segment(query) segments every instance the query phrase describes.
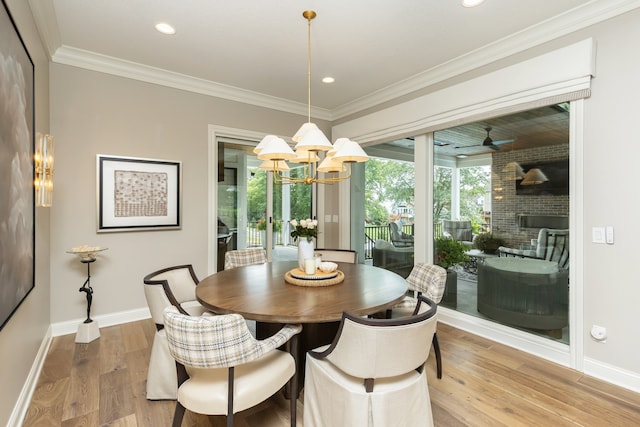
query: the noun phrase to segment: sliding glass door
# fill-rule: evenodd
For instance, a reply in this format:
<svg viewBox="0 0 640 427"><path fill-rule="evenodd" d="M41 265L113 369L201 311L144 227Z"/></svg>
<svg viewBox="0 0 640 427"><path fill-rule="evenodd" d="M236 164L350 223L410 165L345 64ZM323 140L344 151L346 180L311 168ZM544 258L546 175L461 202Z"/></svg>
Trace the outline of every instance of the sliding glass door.
<svg viewBox="0 0 640 427"><path fill-rule="evenodd" d="M268 259L283 260L296 260L296 248L290 239L289 221L294 218L308 218L311 214L311 186L303 185L288 186L273 182L273 174L259 168L260 162L252 151L256 144L254 141L218 140L217 188L218 201L217 271L223 270L224 264L224 253L230 250L254 247L262 247L266 249ZM294 168L290 173L295 176L301 172Z"/></svg>
<svg viewBox="0 0 640 427"><path fill-rule="evenodd" d="M448 269L457 276L453 298L444 301L443 305L472 316L483 318L563 343L569 343L569 141L569 103L562 103L446 129L434 133L434 255L441 258L451 245L439 245L439 240L453 241L462 247L463 256L455 261Z"/></svg>

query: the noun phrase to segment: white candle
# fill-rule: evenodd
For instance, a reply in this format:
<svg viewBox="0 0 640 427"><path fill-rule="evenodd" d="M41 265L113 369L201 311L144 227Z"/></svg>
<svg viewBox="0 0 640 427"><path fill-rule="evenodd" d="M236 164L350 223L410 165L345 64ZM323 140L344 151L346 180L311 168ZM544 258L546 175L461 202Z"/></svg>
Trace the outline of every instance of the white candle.
<svg viewBox="0 0 640 427"><path fill-rule="evenodd" d="M315 273L316 268L316 264L315 259L311 258L307 258L309 259L305 259L305 273L309 275L311 275Z"/></svg>

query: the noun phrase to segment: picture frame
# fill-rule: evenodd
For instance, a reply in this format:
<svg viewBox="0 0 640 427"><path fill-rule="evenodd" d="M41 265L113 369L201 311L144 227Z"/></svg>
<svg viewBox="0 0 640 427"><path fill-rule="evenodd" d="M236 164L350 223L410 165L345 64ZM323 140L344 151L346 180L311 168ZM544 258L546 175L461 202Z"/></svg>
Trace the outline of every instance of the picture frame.
<svg viewBox="0 0 640 427"><path fill-rule="evenodd" d="M0 247L5 248L0 257L0 329L1 331L35 286L35 191L34 187L35 101L34 64L4 0L0 9L0 63L3 67L0 71L0 104L7 107L0 109L0 231Z"/></svg>
<svg viewBox="0 0 640 427"><path fill-rule="evenodd" d="M182 163L177 161L102 155L97 156L97 233L112 232L181 229Z"/></svg>

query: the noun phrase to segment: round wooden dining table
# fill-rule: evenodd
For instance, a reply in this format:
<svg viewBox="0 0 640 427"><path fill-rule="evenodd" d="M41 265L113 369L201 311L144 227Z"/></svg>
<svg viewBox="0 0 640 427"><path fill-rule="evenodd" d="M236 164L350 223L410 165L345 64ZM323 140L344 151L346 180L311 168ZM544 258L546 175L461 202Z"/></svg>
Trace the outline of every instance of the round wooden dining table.
<svg viewBox="0 0 640 427"><path fill-rule="evenodd" d="M360 264L338 263L338 270L344 273L344 280L340 283L327 286L302 286L291 284L285 281L285 273L297 267L297 262L273 262L236 268L218 272L203 279L196 288L196 295L201 304L217 314L238 313L247 319L270 323L319 323L340 321L343 312L348 312L358 315L368 315L384 311L403 299L407 291L407 283L401 276L381 268Z"/></svg>
<svg viewBox="0 0 640 427"><path fill-rule="evenodd" d="M217 314L237 313L248 319L256 321L256 338L261 339L271 336L285 323L304 324L294 349L290 349L296 360L297 380L297 397L304 383L305 371L305 358L307 351L332 342L337 332L344 311L359 315L369 315L384 311L402 300L408 289L406 281L401 276L381 268L360 264L338 263L338 270L344 274L344 280L340 283L327 286L303 286L291 284L285 281L285 274L298 266L295 262L272 262L220 271L203 279L196 287L196 296L200 303ZM285 397L290 398L291 394L287 386Z"/></svg>

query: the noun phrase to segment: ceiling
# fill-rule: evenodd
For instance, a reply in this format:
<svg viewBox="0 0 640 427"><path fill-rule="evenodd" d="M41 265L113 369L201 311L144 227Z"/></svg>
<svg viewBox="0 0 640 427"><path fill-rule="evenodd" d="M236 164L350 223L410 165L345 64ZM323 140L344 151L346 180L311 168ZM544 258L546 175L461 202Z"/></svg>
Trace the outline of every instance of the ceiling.
<svg viewBox="0 0 640 427"><path fill-rule="evenodd" d="M387 0L308 0L240 0L234 1L170 0L29 0L39 30L53 62L77 66L212 94L305 114L307 110L307 21L301 16L304 9L313 9L318 13L311 25L311 101L314 117L332 120L435 83L439 80L485 64L611 16L616 5L626 0L567 0L539 1L487 0L476 8L463 8L459 0L406 0L391 3ZM153 28L160 21L171 23L178 32L171 36L161 34ZM323 84L319 80L328 74L337 80L332 84Z"/></svg>

